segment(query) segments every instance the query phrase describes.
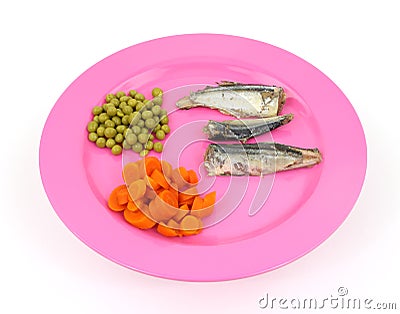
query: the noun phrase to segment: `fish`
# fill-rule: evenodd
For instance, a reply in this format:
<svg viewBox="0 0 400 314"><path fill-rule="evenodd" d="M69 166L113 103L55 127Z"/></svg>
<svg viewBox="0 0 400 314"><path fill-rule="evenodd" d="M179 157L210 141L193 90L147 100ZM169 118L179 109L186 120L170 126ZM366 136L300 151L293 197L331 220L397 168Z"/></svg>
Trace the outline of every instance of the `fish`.
<svg viewBox="0 0 400 314"><path fill-rule="evenodd" d="M176 106L180 109L189 109L195 107L205 107L219 110L221 113L233 116L237 118L265 118L279 115L282 109L286 99L286 95L282 87L264 85L250 84L245 84L227 81L217 82L217 86L208 86L201 90L191 92L189 96L185 96L176 102Z"/></svg>
<svg viewBox="0 0 400 314"><path fill-rule="evenodd" d="M266 118L238 120L231 120L219 121L209 120L207 124L203 129L203 132L208 135L208 140L220 141L239 140L244 142L253 137L264 134L288 123L293 119L294 115L292 114L287 114L279 116Z"/></svg>
<svg viewBox="0 0 400 314"><path fill-rule="evenodd" d="M212 143L208 146L204 155L204 166L207 171L209 176L261 176L277 172L306 167L312 167L322 161L322 155L318 148L301 148L272 142L260 142L262 143L240 144L220 144Z"/></svg>

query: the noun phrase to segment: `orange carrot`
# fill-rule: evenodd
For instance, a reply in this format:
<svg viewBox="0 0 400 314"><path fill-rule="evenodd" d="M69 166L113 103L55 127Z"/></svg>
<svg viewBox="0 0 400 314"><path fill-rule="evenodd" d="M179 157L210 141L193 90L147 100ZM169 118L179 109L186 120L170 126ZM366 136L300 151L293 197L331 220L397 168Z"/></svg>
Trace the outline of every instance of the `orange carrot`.
<svg viewBox="0 0 400 314"><path fill-rule="evenodd" d="M131 224L138 228L143 229L149 229L156 225L156 222L151 219L144 214L140 211L133 212L129 210L125 210L124 213L124 218Z"/></svg>
<svg viewBox="0 0 400 314"><path fill-rule="evenodd" d="M151 175L151 178L162 187L165 189L168 189L169 187L169 185L167 181L162 172L161 173L158 169L154 169Z"/></svg>
<svg viewBox="0 0 400 314"><path fill-rule="evenodd" d="M139 167L137 163L135 162L130 162L124 166L122 174L123 175L123 179L128 187L131 183L140 178Z"/></svg>
<svg viewBox="0 0 400 314"><path fill-rule="evenodd" d="M214 206L216 202L216 191L213 191L204 196L204 202L203 206L205 207Z"/></svg>
<svg viewBox="0 0 400 314"><path fill-rule="evenodd" d="M126 207L128 210L133 211L137 211L139 210L135 203L136 202L130 201L129 201Z"/></svg>
<svg viewBox="0 0 400 314"><path fill-rule="evenodd" d="M191 187L180 193L178 199L179 205L186 204L192 205L194 198L199 194L197 188L195 187Z"/></svg>
<svg viewBox="0 0 400 314"><path fill-rule="evenodd" d="M130 194L131 198L135 201L143 197L146 191L146 184L144 180L143 179L140 179L136 180L130 184L128 189Z"/></svg>
<svg viewBox="0 0 400 314"><path fill-rule="evenodd" d="M160 189L160 185L150 176L146 176L145 180L146 180L147 185L153 189L154 191L158 189L159 187Z"/></svg>
<svg viewBox="0 0 400 314"><path fill-rule="evenodd" d="M163 190L159 195L160 198L167 204L172 206L173 207L177 208L178 206L178 200L174 194L171 191L167 190Z"/></svg>
<svg viewBox="0 0 400 314"><path fill-rule="evenodd" d="M126 187L125 185L121 185L117 187L111 192L111 193L108 200L108 206L111 210L116 211L122 211L124 210L126 206L125 205L121 205L118 201L118 192L121 190L126 189Z"/></svg>
<svg viewBox="0 0 400 314"><path fill-rule="evenodd" d="M203 200L200 196L196 196L194 199L191 209L193 211L199 210L203 208Z"/></svg>
<svg viewBox="0 0 400 314"><path fill-rule="evenodd" d="M129 201L128 196L129 194L127 189L125 185L125 188L121 188L117 193L117 199L119 204L122 205L126 205L128 202Z"/></svg>
<svg viewBox="0 0 400 314"><path fill-rule="evenodd" d="M178 169L181 176L186 183L190 183L189 174L186 168L184 167L179 167Z"/></svg>
<svg viewBox="0 0 400 314"><path fill-rule="evenodd" d="M178 186L176 183L171 183L169 188L169 192L170 190L178 200L179 195Z"/></svg>
<svg viewBox="0 0 400 314"><path fill-rule="evenodd" d="M189 179L189 183L193 184L197 184L199 180L197 175L195 171L193 170L188 170Z"/></svg>
<svg viewBox="0 0 400 314"><path fill-rule="evenodd" d="M158 232L164 236L170 237L174 237L179 235L177 231L174 229L169 227L162 223L159 223L157 227L157 232Z"/></svg>
<svg viewBox="0 0 400 314"><path fill-rule="evenodd" d="M145 157L144 160L146 173L149 177L155 169L158 169L161 173L161 163L157 158L153 156L148 156L150 157Z"/></svg>

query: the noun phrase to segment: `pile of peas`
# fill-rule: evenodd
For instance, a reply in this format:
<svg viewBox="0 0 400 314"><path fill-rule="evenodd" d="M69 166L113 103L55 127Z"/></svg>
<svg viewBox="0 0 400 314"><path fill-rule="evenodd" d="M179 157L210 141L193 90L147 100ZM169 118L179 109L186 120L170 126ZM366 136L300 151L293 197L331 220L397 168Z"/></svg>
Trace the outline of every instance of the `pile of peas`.
<svg viewBox="0 0 400 314"><path fill-rule="evenodd" d="M162 141L170 131L168 124L168 120L167 111L161 108L163 91L159 88L154 88L152 91L153 100L145 99L144 95L134 90L130 90L128 95L122 91L112 94L106 95L106 103L101 106L96 106L92 109L93 119L87 124L88 135L88 139L99 147L104 148L106 147L111 149L112 154L117 155L121 154L123 149L130 149L144 157L152 150L160 153L163 149Z"/></svg>

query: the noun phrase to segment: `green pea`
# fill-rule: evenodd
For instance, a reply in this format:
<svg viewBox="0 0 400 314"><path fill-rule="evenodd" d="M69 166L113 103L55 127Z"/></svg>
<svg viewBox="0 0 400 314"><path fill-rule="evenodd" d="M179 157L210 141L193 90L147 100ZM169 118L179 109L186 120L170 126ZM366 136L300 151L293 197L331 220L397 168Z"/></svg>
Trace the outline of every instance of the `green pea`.
<svg viewBox="0 0 400 314"><path fill-rule="evenodd" d="M156 142L155 144L154 142L153 149L153 150L159 153L161 153L163 149L163 144L160 142Z"/></svg>
<svg viewBox="0 0 400 314"><path fill-rule="evenodd" d="M110 138L108 139L107 139L106 143L106 147L111 148L115 145L116 145L116 143L114 139Z"/></svg>
<svg viewBox="0 0 400 314"><path fill-rule="evenodd" d="M126 126L122 125L118 125L116 128L116 131L119 133L123 134L126 129Z"/></svg>
<svg viewBox="0 0 400 314"><path fill-rule="evenodd" d="M141 116L140 112L134 112L133 111L132 116L131 124L136 125L141 118Z"/></svg>
<svg viewBox="0 0 400 314"><path fill-rule="evenodd" d="M153 101L154 105L156 105L161 106L163 102L163 100L161 96L156 96L158 97L153 98L152 103Z"/></svg>
<svg viewBox="0 0 400 314"><path fill-rule="evenodd" d="M126 128L123 133L123 136L125 139L128 134L132 134L132 130L128 128Z"/></svg>
<svg viewBox="0 0 400 314"><path fill-rule="evenodd" d="M104 123L106 128L114 128L115 126L115 122L109 119L110 120L106 120Z"/></svg>
<svg viewBox="0 0 400 314"><path fill-rule="evenodd" d="M93 115L98 115L103 112L103 108L100 106L95 106L92 110Z"/></svg>
<svg viewBox="0 0 400 314"><path fill-rule="evenodd" d="M93 117L93 121L94 121L99 124L100 123L99 118L99 116L97 115Z"/></svg>
<svg viewBox="0 0 400 314"><path fill-rule="evenodd" d="M151 110L153 108L154 104L152 101L148 101L146 104L146 109Z"/></svg>
<svg viewBox="0 0 400 314"><path fill-rule="evenodd" d="M161 125L159 124L157 124L153 131L155 133L159 130L161 129Z"/></svg>
<svg viewBox="0 0 400 314"><path fill-rule="evenodd" d="M127 150L132 148L132 146L128 144L126 140L124 140L122 144L123 149L126 149Z"/></svg>
<svg viewBox="0 0 400 314"><path fill-rule="evenodd" d="M101 126L99 126L96 131L97 135L98 133L98 136L102 137L103 135L104 137L105 127Z"/></svg>
<svg viewBox="0 0 400 314"><path fill-rule="evenodd" d="M122 152L122 147L119 145L117 144L113 146L111 150L112 152L112 154L117 155L121 154Z"/></svg>
<svg viewBox="0 0 400 314"><path fill-rule="evenodd" d="M156 133L156 138L160 140L163 140L165 137L165 132L162 130L158 130Z"/></svg>
<svg viewBox="0 0 400 314"><path fill-rule="evenodd" d="M99 126L97 122L93 121L90 121L87 126L87 130L90 132L95 132L97 130L98 126Z"/></svg>
<svg viewBox="0 0 400 314"><path fill-rule="evenodd" d="M130 90L129 93L129 95L132 97L136 97L134 96L138 93L134 90Z"/></svg>
<svg viewBox="0 0 400 314"><path fill-rule="evenodd" d="M116 136L117 132L114 128L110 127L107 127L104 132L105 137L110 138L112 138Z"/></svg>
<svg viewBox="0 0 400 314"><path fill-rule="evenodd" d="M131 106L127 105L126 106L122 108L123 113L128 115L132 113L133 113L133 108Z"/></svg>
<svg viewBox="0 0 400 314"><path fill-rule="evenodd" d="M106 97L106 101L109 102L116 97L115 96L115 95L111 93L109 94L107 94Z"/></svg>
<svg viewBox="0 0 400 314"><path fill-rule="evenodd" d="M147 134L142 133L137 136L137 141L138 139L139 143L143 144L147 143L148 139L149 139L149 135Z"/></svg>
<svg viewBox="0 0 400 314"><path fill-rule="evenodd" d="M166 115L164 116L160 119L161 124L167 124L169 121L168 117Z"/></svg>
<svg viewBox="0 0 400 314"><path fill-rule="evenodd" d="M125 115L124 114L121 109L117 109L117 116L121 118Z"/></svg>
<svg viewBox="0 0 400 314"><path fill-rule="evenodd" d="M117 116L114 116L114 118L113 116L111 120L115 123L116 127L117 126L121 125L122 121L121 123L121 118Z"/></svg>
<svg viewBox="0 0 400 314"><path fill-rule="evenodd" d="M154 119L152 118L148 118L150 119L145 120L145 124L146 128L151 129L153 129L156 125L156 123Z"/></svg>
<svg viewBox="0 0 400 314"><path fill-rule="evenodd" d="M138 126L136 125L132 127L132 129L133 133L137 135L141 133L141 128Z"/></svg>
<svg viewBox="0 0 400 314"><path fill-rule="evenodd" d="M107 114L111 117L115 116L117 114L117 110L114 106L110 105L111 106L108 106L107 110Z"/></svg>
<svg viewBox="0 0 400 314"><path fill-rule="evenodd" d="M153 89L152 92L152 96L155 97L159 96L163 94L163 91L159 88L157 87Z"/></svg>
<svg viewBox="0 0 400 314"><path fill-rule="evenodd" d="M120 99L121 97L126 96L125 92L121 91L119 91L116 93L116 97Z"/></svg>
<svg viewBox="0 0 400 314"><path fill-rule="evenodd" d="M167 111L165 109L161 109L160 116L161 118L165 116L167 116Z"/></svg>
<svg viewBox="0 0 400 314"><path fill-rule="evenodd" d="M148 141L145 145L145 149L149 151L153 149L153 147L154 143L152 141Z"/></svg>
<svg viewBox="0 0 400 314"><path fill-rule="evenodd" d="M159 125L160 120L158 116L154 116L153 118L155 121L157 126L158 123Z"/></svg>
<svg viewBox="0 0 400 314"><path fill-rule="evenodd" d="M140 126L138 127L143 128L145 124L144 122L145 121L141 119L137 122L137 126Z"/></svg>
<svg viewBox="0 0 400 314"><path fill-rule="evenodd" d="M132 98L128 100L127 103L127 104L133 108L135 108L137 103L137 100Z"/></svg>
<svg viewBox="0 0 400 314"><path fill-rule="evenodd" d="M139 101L138 101L136 105L136 111L141 111L145 106L145 104L143 102Z"/></svg>
<svg viewBox="0 0 400 314"><path fill-rule="evenodd" d="M116 134L114 139L116 142L117 143L122 143L124 139L124 136L122 134L118 133L119 134Z"/></svg>
<svg viewBox="0 0 400 314"><path fill-rule="evenodd" d="M136 93L134 97L136 100L141 101L143 102L145 99L144 95L140 93Z"/></svg>
<svg viewBox="0 0 400 314"><path fill-rule="evenodd" d="M120 96L120 100L119 98L120 102L126 102L127 103L130 98L131 97L126 96L122 96L121 98Z"/></svg>
<svg viewBox="0 0 400 314"><path fill-rule="evenodd" d="M115 105L113 106L118 106L120 103L119 99L115 98L114 98L108 103Z"/></svg>
<svg viewBox="0 0 400 314"><path fill-rule="evenodd" d="M110 104L108 103L106 103L102 105L102 109L105 113L107 110L109 105L110 107Z"/></svg>
<svg viewBox="0 0 400 314"><path fill-rule="evenodd" d="M151 134L149 136L149 140L152 141L153 141L155 137L153 136L155 135Z"/></svg>
<svg viewBox="0 0 400 314"><path fill-rule="evenodd" d="M119 108L123 110L126 106L127 106L129 105L125 102L120 102L119 107Z"/></svg>
<svg viewBox="0 0 400 314"><path fill-rule="evenodd" d="M128 115L124 115L121 120L122 124L127 126L128 125L130 124L129 120L129 116Z"/></svg>
<svg viewBox="0 0 400 314"><path fill-rule="evenodd" d="M104 148L106 145L106 139L103 137L98 137L98 139L96 141L96 145L100 148Z"/></svg>
<svg viewBox="0 0 400 314"><path fill-rule="evenodd" d="M153 115L158 116L160 115L161 111L161 107L158 105L154 105L152 109L151 108Z"/></svg>
<svg viewBox="0 0 400 314"><path fill-rule="evenodd" d="M125 139L128 144L131 145L135 144L137 141L137 137L136 135L132 133L133 134L128 134Z"/></svg>
<svg viewBox="0 0 400 314"><path fill-rule="evenodd" d="M153 117L153 115L152 111L148 110L146 110L142 112L142 119L145 120L146 120Z"/></svg>
<svg viewBox="0 0 400 314"><path fill-rule="evenodd" d="M150 133L148 132L150 131L146 128L144 126L141 130L141 133L146 134Z"/></svg>
<svg viewBox="0 0 400 314"><path fill-rule="evenodd" d="M132 144L132 149L133 151L138 153L142 151L143 147L141 143L138 142L136 143L133 145Z"/></svg>
<svg viewBox="0 0 400 314"><path fill-rule="evenodd" d="M149 103L148 102L151 100L147 99L144 99L143 102L145 105Z"/></svg>
<svg viewBox="0 0 400 314"><path fill-rule="evenodd" d="M161 126L161 130L164 131L165 134L168 134L170 131L170 127L166 124L165 124Z"/></svg>
<svg viewBox="0 0 400 314"><path fill-rule="evenodd" d="M89 133L88 137L89 141L94 142L96 142L98 138L98 134L94 132L90 132L92 133Z"/></svg>
<svg viewBox="0 0 400 314"><path fill-rule="evenodd" d="M110 118L106 113L102 113L99 115L99 119L100 123L103 123Z"/></svg>
<svg viewBox="0 0 400 314"><path fill-rule="evenodd" d="M145 149L143 150L138 154L142 157L146 157L144 156L148 155L149 151Z"/></svg>

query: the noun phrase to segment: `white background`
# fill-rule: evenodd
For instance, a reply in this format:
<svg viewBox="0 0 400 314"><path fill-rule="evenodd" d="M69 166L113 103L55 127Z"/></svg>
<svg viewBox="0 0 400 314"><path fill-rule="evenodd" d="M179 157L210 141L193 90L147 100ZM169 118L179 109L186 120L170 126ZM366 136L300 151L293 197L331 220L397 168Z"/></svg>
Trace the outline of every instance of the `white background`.
<svg viewBox="0 0 400 314"><path fill-rule="evenodd" d="M258 300L266 293L276 297L335 297L338 286L347 287L350 296L395 302L400 309L400 269L399 238L400 233L399 150L400 139L399 120L399 22L397 1L237 1L185 1L180 4L176 1L35 1L1 1L0 35L1 117L0 129L1 149L0 175L1 185L0 240L2 255L0 262L0 313L255 313L268 312L258 307ZM246 279L216 283L186 283L152 277L124 268L102 257L84 245L62 224L49 203L42 187L38 166L39 141L45 120L56 100L75 78L92 65L111 54L136 43L169 35L199 32L230 34L252 38L278 46L307 60L326 74L342 89L354 106L363 124L368 144L368 166L366 180L359 199L351 214L334 235L308 255L278 270ZM287 314L291 310L279 310Z"/></svg>

